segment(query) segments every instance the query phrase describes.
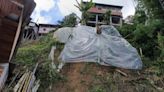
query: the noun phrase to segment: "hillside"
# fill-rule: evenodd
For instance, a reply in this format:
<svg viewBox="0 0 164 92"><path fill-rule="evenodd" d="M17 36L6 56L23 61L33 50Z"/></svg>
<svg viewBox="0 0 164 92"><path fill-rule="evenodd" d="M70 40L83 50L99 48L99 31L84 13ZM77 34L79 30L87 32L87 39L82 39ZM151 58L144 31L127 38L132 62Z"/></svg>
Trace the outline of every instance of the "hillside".
<svg viewBox="0 0 164 92"><path fill-rule="evenodd" d="M53 69L51 65L51 61L48 58L49 53L51 48L51 46L55 45L57 46L57 50L55 52L55 63L59 62L58 57L64 45L52 39L52 34L49 34L49 35L42 38L40 40L28 42L21 45L21 46L18 50L18 52L15 59L15 63L16 63L22 66L22 65L27 67L26 68L22 67L21 66L19 70L17 67L17 71L20 70L30 69L34 66L36 62L40 62L38 69L36 74L37 78L41 80L41 85L38 92L162 92L164 88L164 77L162 73L161 75L162 68L159 67L157 63L156 64L152 64L144 58L143 57L144 68L140 71L129 70L114 68L116 67L107 67L94 63L74 63L66 64L63 68L60 73L57 73L55 69Z"/></svg>

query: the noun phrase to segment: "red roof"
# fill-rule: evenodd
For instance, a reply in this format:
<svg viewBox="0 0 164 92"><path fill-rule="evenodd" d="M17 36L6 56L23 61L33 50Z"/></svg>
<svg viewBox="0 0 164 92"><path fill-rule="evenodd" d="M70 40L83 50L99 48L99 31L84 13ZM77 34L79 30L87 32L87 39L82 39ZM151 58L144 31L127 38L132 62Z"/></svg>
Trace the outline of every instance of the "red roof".
<svg viewBox="0 0 164 92"><path fill-rule="evenodd" d="M100 9L99 9L95 7L92 8L87 11L93 13L105 13L107 11Z"/></svg>
<svg viewBox="0 0 164 92"><path fill-rule="evenodd" d="M95 7L92 8L87 11L91 13L100 13L102 14L106 13L107 10L105 9L99 9ZM122 13L118 11L113 11L112 10L111 15L121 16L122 18Z"/></svg>

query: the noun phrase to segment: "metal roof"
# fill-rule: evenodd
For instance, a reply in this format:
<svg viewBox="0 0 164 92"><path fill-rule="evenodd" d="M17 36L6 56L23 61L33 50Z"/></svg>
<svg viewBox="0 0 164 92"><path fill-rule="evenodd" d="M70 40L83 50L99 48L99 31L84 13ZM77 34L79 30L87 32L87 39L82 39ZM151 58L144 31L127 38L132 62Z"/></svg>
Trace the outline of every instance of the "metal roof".
<svg viewBox="0 0 164 92"><path fill-rule="evenodd" d="M93 2L96 6L97 5L109 7L114 7L122 9L124 7L119 5L106 4ZM89 2L83 1L83 3L87 3Z"/></svg>

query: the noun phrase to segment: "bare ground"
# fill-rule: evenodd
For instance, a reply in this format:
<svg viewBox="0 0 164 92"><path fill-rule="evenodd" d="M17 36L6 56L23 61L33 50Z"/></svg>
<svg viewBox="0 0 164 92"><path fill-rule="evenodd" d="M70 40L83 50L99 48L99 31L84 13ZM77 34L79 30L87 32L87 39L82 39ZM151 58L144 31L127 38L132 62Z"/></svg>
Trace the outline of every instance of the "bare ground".
<svg viewBox="0 0 164 92"><path fill-rule="evenodd" d="M63 68L61 72L61 73L66 79L66 80L58 82L58 83L53 85L52 88L51 92L164 92L164 90L162 89L164 86L164 77L159 77L155 75L148 71L151 69L147 69L140 71L132 71L128 70L120 69L123 73L127 74L127 76L121 73L116 71L116 68L111 67L107 67L103 66L93 63L76 63L72 64L66 64Z"/></svg>

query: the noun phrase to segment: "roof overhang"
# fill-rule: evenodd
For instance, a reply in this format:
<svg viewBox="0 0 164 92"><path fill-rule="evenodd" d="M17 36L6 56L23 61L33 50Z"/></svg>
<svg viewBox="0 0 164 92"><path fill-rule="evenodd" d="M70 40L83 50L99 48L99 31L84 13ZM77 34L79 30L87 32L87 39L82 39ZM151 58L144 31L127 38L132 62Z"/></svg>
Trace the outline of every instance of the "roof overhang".
<svg viewBox="0 0 164 92"><path fill-rule="evenodd" d="M124 7L120 5L117 5L107 4L92 2L96 5L108 7L115 7L121 9ZM87 2L87 1L83 1L84 4L89 2Z"/></svg>

